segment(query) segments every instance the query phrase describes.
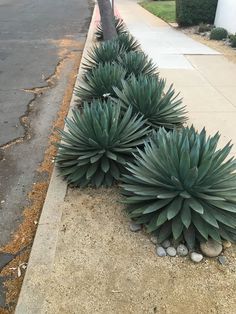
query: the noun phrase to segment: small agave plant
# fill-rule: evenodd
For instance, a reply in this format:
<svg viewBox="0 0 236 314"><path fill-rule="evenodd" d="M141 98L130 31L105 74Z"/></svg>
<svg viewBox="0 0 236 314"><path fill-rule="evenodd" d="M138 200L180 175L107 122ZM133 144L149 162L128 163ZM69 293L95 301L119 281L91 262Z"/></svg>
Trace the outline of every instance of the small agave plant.
<svg viewBox="0 0 236 314"><path fill-rule="evenodd" d="M123 188L129 215L139 224L145 224L148 232L154 232L160 242L171 237L175 239L184 239L190 247L194 247L196 240L202 242L206 241L210 238L220 242L224 239L231 241L236 241L236 164L234 158L227 158L231 149L230 142L223 149L217 149L219 134L207 138L205 128L199 133L193 127L176 131L168 132L163 128L156 132L150 141L145 143L144 150L135 155L135 161L128 163L127 169L129 173L123 177Z"/></svg>
<svg viewBox="0 0 236 314"><path fill-rule="evenodd" d="M87 71L82 82L79 87L75 89L75 95L80 98L81 101L90 101L93 99L106 99L110 96L116 97L116 95L113 88L116 87L122 88L122 82L121 84L122 79L125 79L126 75L126 71L121 65L114 63L115 64L106 63L104 64L99 64L97 68L91 69L91 71Z"/></svg>
<svg viewBox="0 0 236 314"><path fill-rule="evenodd" d="M113 39L119 43L120 47L124 47L123 48L126 52L135 51L140 51L140 45L138 41L129 33L124 33Z"/></svg>
<svg viewBox="0 0 236 314"><path fill-rule="evenodd" d="M126 70L128 75L134 74L137 78L140 74L152 76L158 75L158 70L157 66L153 63L153 61L148 58L142 51L132 51L130 52L129 52L119 56L117 62L123 66Z"/></svg>
<svg viewBox="0 0 236 314"><path fill-rule="evenodd" d="M98 67L99 64L111 63L115 61L117 61L118 57L123 55L125 51L125 50L122 45L121 47L118 42L114 40L109 40L97 45L96 45L89 51L88 56L86 59L86 63L84 64L84 68L87 70Z"/></svg>
<svg viewBox="0 0 236 314"><path fill-rule="evenodd" d="M178 98L179 94L176 95L172 85L169 88L166 92L164 92L166 81L154 76L141 75L136 78L133 74L128 81L122 80L122 88L115 87L114 90L119 102L124 109L131 105L134 113L140 113L147 119L147 123L154 129L158 129L160 127L164 127L167 129L172 129L176 127L182 127L183 123L187 120L186 115L185 106L182 105L182 100Z"/></svg>
<svg viewBox="0 0 236 314"><path fill-rule="evenodd" d="M128 31L122 19L116 17L115 20L115 24L116 30L118 35L125 33L129 32ZM95 33L96 38L99 40L103 40L103 33L102 26L103 25L99 24Z"/></svg>
<svg viewBox="0 0 236 314"><path fill-rule="evenodd" d="M65 177L69 184L76 186L81 186L92 185L98 187L102 185L109 186L116 180L119 180L127 161L132 157L132 153L136 151L136 147L143 144L145 138L148 132L148 128L144 126L144 121L141 115L132 116L130 107L125 114L121 115L120 107L110 100L104 102L97 100L90 104L85 103L83 112L74 109L72 119L66 119L66 124L68 131L60 131L62 142L58 143L59 150L56 159L56 164L59 169L62 176Z"/></svg>

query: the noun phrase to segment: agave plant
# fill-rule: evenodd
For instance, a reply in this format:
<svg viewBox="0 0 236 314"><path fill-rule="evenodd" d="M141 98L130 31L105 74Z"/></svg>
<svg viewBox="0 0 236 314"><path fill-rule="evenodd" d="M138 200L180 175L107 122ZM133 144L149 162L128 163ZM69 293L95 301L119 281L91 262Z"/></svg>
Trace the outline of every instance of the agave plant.
<svg viewBox="0 0 236 314"><path fill-rule="evenodd" d="M101 44L97 45L94 46L88 54L88 58L86 58L86 62L83 67L87 70L92 70L90 69L95 68L100 64L111 63L117 60L119 56L123 55L125 50L123 46L119 46L121 45L115 40L111 40L103 42Z"/></svg>
<svg viewBox="0 0 236 314"><path fill-rule="evenodd" d="M115 17L115 24L116 30L118 35L125 33L129 32L128 31L122 19ZM102 23L98 24L97 29L95 33L95 35L98 40L102 40L103 39L103 35L102 24L100 24Z"/></svg>
<svg viewBox="0 0 236 314"><path fill-rule="evenodd" d="M153 61L149 59L148 58L142 51L133 51L126 53L119 57L117 61L120 64L126 69L127 73L127 75L134 74L137 78L140 74L152 76L153 75L158 75L158 70L156 65L154 65Z"/></svg>
<svg viewBox="0 0 236 314"><path fill-rule="evenodd" d="M141 113L152 127L152 128L157 129L162 126L168 129L172 129L175 127L180 127L187 119L185 116L185 106L182 105L182 100L177 98L179 94L175 95L175 91L172 84L168 90L164 92L166 81L157 77L141 75L137 78L133 74L128 81L122 81L122 88L116 87L114 91L123 108L126 108L131 105L134 113Z"/></svg>
<svg viewBox="0 0 236 314"><path fill-rule="evenodd" d="M127 161L135 150L137 146L143 144L146 134L147 136L148 128L144 126L144 121L141 115L131 116L131 108L129 108L125 114L121 115L120 107L115 104L109 99L107 103L97 100L90 104L85 103L82 114L78 109L73 111L73 115L72 119L66 119L66 124L69 132L60 131L62 142L58 144L59 148L56 163L60 171L61 175L65 177L70 184L77 186L85 186L89 184L96 186L105 185L110 186L114 180L119 180L121 174Z"/></svg>
<svg viewBox="0 0 236 314"><path fill-rule="evenodd" d="M83 101L90 101L93 99L100 98L105 99L109 96L115 96L114 92L113 87L121 88L122 84L121 81L125 78L126 74L126 70L120 65L116 64L104 63L106 64L99 64L97 68L92 69L85 74L83 83L79 87L75 89L75 95Z"/></svg>
<svg viewBox="0 0 236 314"><path fill-rule="evenodd" d="M205 128L199 133L193 127L167 133L163 127L156 133L150 141L145 143L144 151L139 150L138 154L135 154L135 161L128 163L127 168L131 174L124 175L122 187L126 196L125 201L128 205L129 214L139 224L145 224L149 232L155 232L160 242L172 236L175 240L183 237L189 246L193 247L196 240L205 241L211 238L219 242L225 239L232 241L236 240L236 166L234 158L226 159L232 147L229 142L223 149L217 149L219 134L207 138Z"/></svg>
<svg viewBox="0 0 236 314"><path fill-rule="evenodd" d="M123 33L114 39L114 40L118 42L120 46L124 48L126 52L135 51L140 51L140 45L138 41L129 33Z"/></svg>

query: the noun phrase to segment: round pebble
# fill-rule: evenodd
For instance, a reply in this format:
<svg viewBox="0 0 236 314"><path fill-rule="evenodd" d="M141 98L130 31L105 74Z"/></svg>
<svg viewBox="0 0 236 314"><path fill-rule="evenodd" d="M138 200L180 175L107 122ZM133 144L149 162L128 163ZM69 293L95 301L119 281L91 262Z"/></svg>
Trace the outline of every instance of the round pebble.
<svg viewBox="0 0 236 314"><path fill-rule="evenodd" d="M202 252L205 256L212 257L214 257L219 256L222 251L223 248L221 244L212 239L209 239L209 240L200 244L200 248Z"/></svg>
<svg viewBox="0 0 236 314"><path fill-rule="evenodd" d="M198 263L202 261L203 257L203 255L195 252L192 252L190 255L190 257L193 262Z"/></svg>
<svg viewBox="0 0 236 314"><path fill-rule="evenodd" d="M223 241L223 244L222 242L223 246L224 249L230 248L232 244L231 243L230 241Z"/></svg>
<svg viewBox="0 0 236 314"><path fill-rule="evenodd" d="M134 223L130 223L130 229L132 232L136 232L141 230L142 228L142 226L138 224Z"/></svg>
<svg viewBox="0 0 236 314"><path fill-rule="evenodd" d="M156 245L158 242L157 237L155 236L151 236L150 241L154 244Z"/></svg>
<svg viewBox="0 0 236 314"><path fill-rule="evenodd" d="M227 260L225 256L220 256L219 255L218 260L221 265L225 265L225 264Z"/></svg>
<svg viewBox="0 0 236 314"><path fill-rule="evenodd" d="M166 251L168 255L172 257L176 256L176 252L177 253L175 248L173 247L168 247Z"/></svg>
<svg viewBox="0 0 236 314"><path fill-rule="evenodd" d="M180 244L177 248L177 254L180 256L187 256L188 254L188 249L184 244Z"/></svg>
<svg viewBox="0 0 236 314"><path fill-rule="evenodd" d="M162 245L162 247L166 248L170 247L171 244L169 240L164 240L166 241L163 241L161 245Z"/></svg>
<svg viewBox="0 0 236 314"><path fill-rule="evenodd" d="M157 255L160 257L162 257L166 256L166 252L164 248L162 246L158 246L156 250Z"/></svg>

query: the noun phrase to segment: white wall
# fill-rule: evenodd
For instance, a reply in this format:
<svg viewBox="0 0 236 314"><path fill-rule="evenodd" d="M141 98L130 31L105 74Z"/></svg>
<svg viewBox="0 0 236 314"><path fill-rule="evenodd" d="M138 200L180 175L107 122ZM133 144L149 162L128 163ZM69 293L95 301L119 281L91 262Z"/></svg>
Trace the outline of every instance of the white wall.
<svg viewBox="0 0 236 314"><path fill-rule="evenodd" d="M215 26L219 27L223 27L227 29L228 31L232 33L236 33L236 0L218 0L218 4L216 13L215 22Z"/></svg>

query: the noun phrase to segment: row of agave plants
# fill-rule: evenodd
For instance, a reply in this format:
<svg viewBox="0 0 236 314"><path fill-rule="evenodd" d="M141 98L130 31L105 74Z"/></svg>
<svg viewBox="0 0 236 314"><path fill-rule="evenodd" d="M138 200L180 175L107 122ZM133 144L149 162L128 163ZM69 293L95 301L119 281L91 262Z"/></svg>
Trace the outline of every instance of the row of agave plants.
<svg viewBox="0 0 236 314"><path fill-rule="evenodd" d="M160 242L168 238L187 242L189 247L194 247L197 242L203 242L211 238L219 242L225 239L231 241L236 241L236 187L235 160L228 158L231 148L230 142L223 149L217 148L219 133L209 138L204 129L198 133L194 127L184 127L186 111L179 96L171 86L166 89L166 81L160 77L156 66L141 50L139 44L126 28L123 22L117 18L116 27L119 36L113 40L97 43L89 53L84 66L85 71L82 82L75 92L78 97L78 107L73 110L73 118L66 119L67 131L60 131L62 141L58 144L58 153L56 162L62 176L73 186L110 186L116 183L120 183L129 216L138 224L144 225L147 231L155 234ZM102 30L100 25L95 33L98 39L102 40Z"/></svg>

